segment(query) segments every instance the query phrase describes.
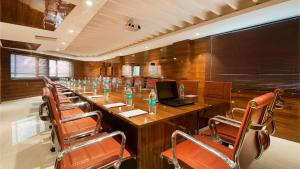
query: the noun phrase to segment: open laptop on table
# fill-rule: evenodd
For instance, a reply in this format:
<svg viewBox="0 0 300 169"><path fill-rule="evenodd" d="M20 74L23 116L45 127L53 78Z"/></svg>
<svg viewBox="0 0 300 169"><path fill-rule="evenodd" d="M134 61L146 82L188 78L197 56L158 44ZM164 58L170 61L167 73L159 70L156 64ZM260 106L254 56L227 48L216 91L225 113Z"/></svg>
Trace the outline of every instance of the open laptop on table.
<svg viewBox="0 0 300 169"><path fill-rule="evenodd" d="M155 83L157 84L156 85L158 101L163 104L170 106L177 107L186 105L193 104L193 102L187 101L184 100L179 98L178 93L178 91L176 81L159 81Z"/></svg>

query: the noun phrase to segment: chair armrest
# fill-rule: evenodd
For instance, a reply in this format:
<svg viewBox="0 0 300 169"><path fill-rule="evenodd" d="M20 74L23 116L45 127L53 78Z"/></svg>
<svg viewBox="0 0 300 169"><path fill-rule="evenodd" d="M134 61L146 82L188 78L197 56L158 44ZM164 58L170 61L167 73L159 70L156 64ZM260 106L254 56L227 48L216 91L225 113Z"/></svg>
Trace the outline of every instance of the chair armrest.
<svg viewBox="0 0 300 169"><path fill-rule="evenodd" d="M94 112L82 113L84 114L75 115L71 117L63 119L59 122L64 123L80 119L89 117L96 116L97 118L97 122L101 117L102 119L102 115L100 111L92 111Z"/></svg>
<svg viewBox="0 0 300 169"><path fill-rule="evenodd" d="M237 164L224 154L216 149L202 142L187 134L181 131L177 130L173 132L172 137L172 161L175 167L176 168L180 168L180 166L177 159L176 154L176 136L179 135L190 141L199 146L210 152L215 155L222 159L228 166L228 167L233 169L236 168Z"/></svg>
<svg viewBox="0 0 300 169"><path fill-rule="evenodd" d="M73 100L74 99L78 99L80 97L78 96L71 96L73 97L68 97L68 98Z"/></svg>
<svg viewBox="0 0 300 169"><path fill-rule="evenodd" d="M74 93L72 92L62 92L64 93L59 93L59 95L69 95Z"/></svg>
<svg viewBox="0 0 300 169"><path fill-rule="evenodd" d="M220 119L225 121L229 121L227 122L235 124L239 125L242 123L240 121L229 118L222 116L218 115L213 118L215 118Z"/></svg>
<svg viewBox="0 0 300 169"><path fill-rule="evenodd" d="M66 118L60 121L62 123L64 123L80 119L95 116L97 117L95 131L94 129L94 134L95 134L99 133L102 129L102 118L103 116L101 112L99 111L91 111L93 112L89 112L77 115L71 116L73 117Z"/></svg>
<svg viewBox="0 0 300 169"><path fill-rule="evenodd" d="M75 103L61 104L60 106L60 110L67 110L76 108L81 106L88 105L89 108L89 103L87 102L77 102L79 103Z"/></svg>
<svg viewBox="0 0 300 169"><path fill-rule="evenodd" d="M247 110L246 109L234 107L233 109L232 107L232 113L239 112L243 113Z"/></svg>
<svg viewBox="0 0 300 169"><path fill-rule="evenodd" d="M123 155L125 147L126 137L124 133L120 131L116 131L111 133L110 133L104 136L89 140L85 142L77 144L73 146L69 147L69 148L59 152L57 156L57 160L60 161L63 157L65 155L73 151L75 151L79 149L83 148L95 143L100 142L118 135L121 135L122 139L121 144L119 156L119 159L114 165L115 168L119 168L120 165L123 160Z"/></svg>
<svg viewBox="0 0 300 169"><path fill-rule="evenodd" d="M264 125L263 125L252 123L249 127L249 129L257 131L265 131L266 130L266 126Z"/></svg>

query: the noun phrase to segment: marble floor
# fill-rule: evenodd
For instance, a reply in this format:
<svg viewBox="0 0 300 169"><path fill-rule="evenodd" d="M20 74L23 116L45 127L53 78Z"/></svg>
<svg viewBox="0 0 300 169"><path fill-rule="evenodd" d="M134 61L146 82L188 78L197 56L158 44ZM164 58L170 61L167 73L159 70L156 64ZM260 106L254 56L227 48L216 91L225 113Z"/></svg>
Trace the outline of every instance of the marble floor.
<svg viewBox="0 0 300 169"><path fill-rule="evenodd" d="M0 103L0 169L48 169L52 168L55 160L56 153L51 153L49 150L51 143L49 139L49 134L48 124L45 123L39 120L38 113L38 108L42 101L40 96L12 101L4 102ZM271 137L271 146L269 150L265 152L263 156L260 160L256 160L250 167L250 169L300 169L300 144L274 137Z"/></svg>

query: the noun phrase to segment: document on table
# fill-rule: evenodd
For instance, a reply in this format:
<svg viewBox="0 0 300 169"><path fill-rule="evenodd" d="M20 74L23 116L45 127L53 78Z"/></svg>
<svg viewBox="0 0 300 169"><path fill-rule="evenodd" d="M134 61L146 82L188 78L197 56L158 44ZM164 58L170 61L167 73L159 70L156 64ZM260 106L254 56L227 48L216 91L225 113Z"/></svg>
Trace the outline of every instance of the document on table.
<svg viewBox="0 0 300 169"><path fill-rule="evenodd" d="M104 107L108 109L110 108L119 107L127 105L126 104L119 102L120 103L115 103L107 104L103 105Z"/></svg>
<svg viewBox="0 0 300 169"><path fill-rule="evenodd" d="M92 94L94 92L82 92L82 94Z"/></svg>
<svg viewBox="0 0 300 169"><path fill-rule="evenodd" d="M104 96L102 95L94 95L92 96L86 96L90 99L95 98L102 98Z"/></svg>
<svg viewBox="0 0 300 169"><path fill-rule="evenodd" d="M132 110L120 113L119 114L123 116L128 118L144 114L147 114L148 112L138 109L134 110Z"/></svg>

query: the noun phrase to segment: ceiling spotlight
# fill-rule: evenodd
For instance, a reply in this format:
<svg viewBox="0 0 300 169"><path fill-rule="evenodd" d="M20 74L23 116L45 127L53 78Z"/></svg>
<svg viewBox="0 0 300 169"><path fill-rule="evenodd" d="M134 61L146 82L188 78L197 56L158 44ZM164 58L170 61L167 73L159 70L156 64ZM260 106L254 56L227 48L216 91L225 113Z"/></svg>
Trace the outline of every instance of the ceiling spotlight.
<svg viewBox="0 0 300 169"><path fill-rule="evenodd" d="M91 6L93 5L93 2L91 0L87 0L85 1L86 5Z"/></svg>
<svg viewBox="0 0 300 169"><path fill-rule="evenodd" d="M63 42L60 44L65 45L66 45L66 42Z"/></svg>
<svg viewBox="0 0 300 169"><path fill-rule="evenodd" d="M194 34L197 36L198 36L201 34L199 33Z"/></svg>
<svg viewBox="0 0 300 169"><path fill-rule="evenodd" d="M176 60L178 58L175 57L172 59Z"/></svg>
<svg viewBox="0 0 300 169"><path fill-rule="evenodd" d="M75 30L71 29L70 28L69 33L74 33L74 31Z"/></svg>
<svg viewBox="0 0 300 169"><path fill-rule="evenodd" d="M148 46L145 46L145 49L148 49Z"/></svg>
<svg viewBox="0 0 300 169"><path fill-rule="evenodd" d="M56 51L59 51L59 48L56 48Z"/></svg>

